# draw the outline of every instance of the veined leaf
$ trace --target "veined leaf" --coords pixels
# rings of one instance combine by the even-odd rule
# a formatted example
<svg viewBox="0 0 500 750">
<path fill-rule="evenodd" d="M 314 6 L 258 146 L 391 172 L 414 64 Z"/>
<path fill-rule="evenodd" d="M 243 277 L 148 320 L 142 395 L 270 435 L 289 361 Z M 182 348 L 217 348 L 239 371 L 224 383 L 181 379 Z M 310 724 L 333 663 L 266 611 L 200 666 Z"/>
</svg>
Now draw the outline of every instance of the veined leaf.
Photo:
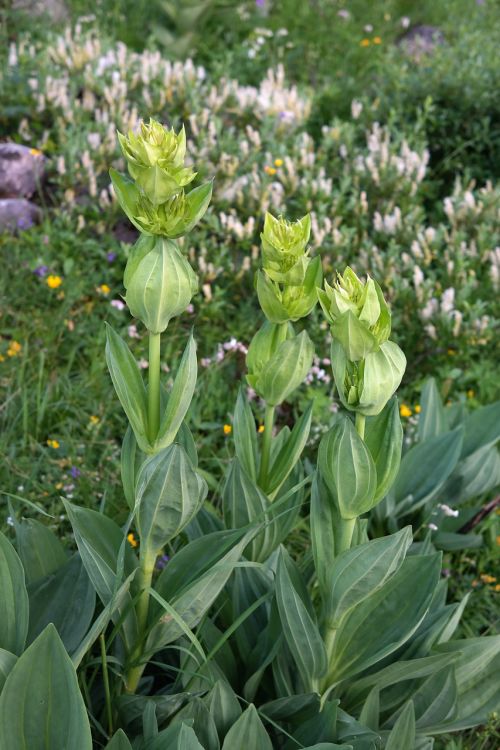
<svg viewBox="0 0 500 750">
<path fill-rule="evenodd" d="M 500 704 L 500 690 L 498 682 L 498 675 L 500 667 L 500 636 L 485 636 L 481 637 L 457 640 L 439 644 L 435 650 L 441 654 L 458 654 L 455 670 L 458 694 L 456 717 L 450 721 L 428 729 L 429 734 L 453 731 L 458 731 L 486 722 L 490 713 L 498 709 Z"/>
<path fill-rule="evenodd" d="M 418 421 L 418 439 L 420 443 L 428 439 L 444 433 L 449 429 L 445 409 L 434 378 L 429 378 L 423 387 L 420 401 L 421 405 L 421 411 Z"/>
<path fill-rule="evenodd" d="M 492 404 L 487 405 L 471 412 L 465 419 L 464 423 L 465 433 L 461 456 L 463 458 L 473 453 L 482 447 L 496 443 L 500 440 L 500 401 L 497 401 Z"/>
<path fill-rule="evenodd" d="M 318 454 L 318 466 L 325 481 L 339 509 L 343 519 L 353 519 L 373 508 L 376 489 L 377 477 L 375 465 L 367 446 L 357 433 L 352 422 L 348 417 L 343 415 L 337 418 L 334 425 L 321 441 Z"/>
<path fill-rule="evenodd" d="M 400 568 L 382 587 L 359 603 L 344 616 L 335 635 L 329 673 L 334 683 L 353 676 L 376 663 L 405 643 L 416 630 L 427 612 L 435 589 L 439 579 L 441 555 L 437 554 L 425 556 L 411 556 L 404 561 Z"/>
<path fill-rule="evenodd" d="M 463 427 L 459 427 L 454 430 L 427 440 L 423 443 L 413 446 L 403 457 L 398 475 L 392 491 L 396 501 L 396 514 L 400 517 L 414 511 L 438 497 L 439 493 L 445 482 L 455 467 L 460 456 L 463 439 Z"/>
<path fill-rule="evenodd" d="M 297 463 L 307 442 L 310 430 L 312 415 L 313 402 L 310 403 L 293 428 L 288 438 L 272 462 L 269 472 L 269 479 L 266 487 L 266 491 L 270 496 L 279 489 L 287 478 Z"/>
<path fill-rule="evenodd" d="M 28 748 L 32 750 L 52 750 L 78 746 L 78 750 L 92 750 L 91 733 L 84 702 L 79 689 L 75 670 L 53 625 L 48 625 L 44 631 L 20 657 L 6 680 L 0 699 L 0 748 Z"/>
<path fill-rule="evenodd" d="M 155 453 L 167 447 L 174 441 L 190 405 L 196 384 L 197 374 L 196 342 L 191 334 L 182 357 L 172 388 L 169 395 L 167 405 L 161 421 L 159 432 L 154 448 Z"/>
<path fill-rule="evenodd" d="M 106 605 L 114 597 L 120 583 L 117 579 L 118 559 L 121 546 L 125 543 L 125 575 L 129 575 L 137 566 L 137 562 L 131 548 L 124 539 L 124 535 L 122 531 L 112 520 L 101 513 L 74 505 L 65 500 L 64 504 L 75 535 L 75 539 L 85 568 L 101 601 Z M 137 622 L 130 595 L 125 593 L 123 602 L 115 614 L 114 619 L 128 612 L 123 623 L 123 631 L 126 642 L 130 647 L 136 642 L 138 635 Z"/>
<path fill-rule="evenodd" d="M 279 555 L 276 576 L 276 599 L 285 637 L 306 688 L 311 687 L 315 680 L 323 675 L 327 667 L 327 658 L 324 644 L 316 624 L 311 615 L 312 607 L 305 604 L 292 581 L 295 576 L 292 572 L 293 563 L 286 552 L 282 547 Z"/>
<path fill-rule="evenodd" d="M 65 549 L 55 534 L 45 525 L 34 519 L 24 519 L 16 524 L 16 532 L 17 550 L 24 569 L 27 584 L 32 583 L 54 572 L 65 564 L 68 558 Z"/>
<path fill-rule="evenodd" d="M 184 449 L 179 444 L 174 444 L 147 459 L 141 466 L 136 483 L 136 497 L 137 509 L 136 520 L 142 548 L 156 553 L 184 528 L 199 510 L 207 494 L 207 485 L 194 468 Z"/>
<path fill-rule="evenodd" d="M 194 628 L 211 606 L 228 580 L 249 541 L 255 533 L 253 529 L 245 534 L 241 540 L 237 543 L 214 565 L 206 572 L 170 600 L 169 604 L 188 628 Z M 179 638 L 183 633 L 182 628 L 168 612 L 158 618 L 158 609 L 155 608 L 153 616 L 157 621 L 152 627 L 146 642 L 146 652 L 154 653 Z"/>
<path fill-rule="evenodd" d="M 373 502 L 376 503 L 385 496 L 391 487 L 397 475 L 400 466 L 403 435 L 397 399 L 395 395 L 388 403 L 382 412 L 375 417 L 370 417 L 366 420 L 365 443 L 369 450 L 375 464 L 376 472 L 376 489 Z"/>
<path fill-rule="evenodd" d="M 132 746 L 129 741 L 122 729 L 119 729 L 114 735 L 110 742 L 106 746 L 105 750 L 132 750 Z"/>
<path fill-rule="evenodd" d="M 200 698 L 195 697 L 177 713 L 172 723 L 180 722 L 188 720 L 192 720 L 192 727 L 198 740 L 202 745 L 203 750 L 219 750 L 220 746 L 217 730 L 213 717 L 204 703 Z"/>
<path fill-rule="evenodd" d="M 244 711 L 236 722 L 227 733 L 222 750 L 235 750 L 238 748 L 245 748 L 245 750 L 273 750 L 271 741 L 267 733 L 254 705 L 250 703 L 250 706 Z"/>
<path fill-rule="evenodd" d="M 330 571 L 329 598 L 327 604 L 327 617 L 331 627 L 337 626 L 344 615 L 359 603 L 382 587 L 389 578 L 399 569 L 412 542 L 411 527 L 406 527 L 393 535 L 373 540 L 344 552 L 336 558 Z"/>
<path fill-rule="evenodd" d="M 144 453 L 152 452 L 148 437 L 147 396 L 142 376 L 137 363 L 127 345 L 115 331 L 106 323 L 107 342 L 106 347 L 106 359 L 108 367 L 115 390 L 135 435 L 138 446 Z"/>
<path fill-rule="evenodd" d="M 241 465 L 252 480 L 256 481 L 257 477 L 258 461 L 256 430 L 255 420 L 250 406 L 242 388 L 240 388 L 236 403 L 233 422 L 233 433 L 236 455 Z"/>
<path fill-rule="evenodd" d="M 231 727 L 238 719 L 242 712 L 239 702 L 234 692 L 228 683 L 223 680 L 218 680 L 205 698 L 208 708 L 216 726 L 219 737 L 223 739 Z"/>
<path fill-rule="evenodd" d="M 95 606 L 95 593 L 94 588 L 78 554 L 74 555 L 66 564 L 54 573 L 28 587 L 29 603 L 30 614 L 29 619 L 28 643 L 32 643 L 50 622 L 54 624 L 66 649 L 70 653 L 76 650 L 92 622 Z"/>
<path fill-rule="evenodd" d="M 319 588 L 323 602 L 327 601 L 330 592 L 331 572 L 335 560 L 336 544 L 335 532 L 339 529 L 342 519 L 318 470 L 314 476 L 311 491 L 311 500 L 310 519 L 312 551 L 317 575 Z"/>
<path fill-rule="evenodd" d="M 412 701 L 408 701 L 404 709 L 390 733 L 384 750 L 400 750 L 404 749 L 413 750 L 415 743 L 415 733 L 416 735 L 414 706 Z"/>
<path fill-rule="evenodd" d="M 14 548 L 5 535 L 0 532 L 0 586 L 2 610 L 0 620 L 0 648 L 10 652 L 16 655 L 20 655 L 24 649 L 28 628 L 29 609 L 28 604 L 28 596 L 26 588 L 24 570 L 20 559 Z"/>
</svg>

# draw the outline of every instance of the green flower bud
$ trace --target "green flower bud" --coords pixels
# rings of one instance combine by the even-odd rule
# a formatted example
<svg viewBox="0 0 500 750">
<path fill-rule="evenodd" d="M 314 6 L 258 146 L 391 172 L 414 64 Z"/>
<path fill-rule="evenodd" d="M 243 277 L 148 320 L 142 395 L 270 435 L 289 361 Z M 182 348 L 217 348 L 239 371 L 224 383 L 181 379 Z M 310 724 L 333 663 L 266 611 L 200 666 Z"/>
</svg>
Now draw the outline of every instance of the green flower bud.
<svg viewBox="0 0 500 750">
<path fill-rule="evenodd" d="M 369 354 L 378 350 L 381 344 L 388 340 L 391 329 L 391 313 L 378 284 L 369 277 L 365 284 L 360 280 L 351 268 L 347 267 L 343 275 L 338 275 L 333 287 L 325 282 L 325 290 L 318 289 L 318 297 L 325 315 L 331 326 L 332 336 L 342 344 L 348 359 L 355 362 L 363 359 Z"/>
<path fill-rule="evenodd" d="M 184 167 L 184 162 L 186 151 L 186 138 L 184 128 L 177 134 L 172 130 L 167 130 L 158 122 L 151 119 L 149 125 L 141 123 L 140 133 L 137 135 L 130 131 L 127 137 L 118 132 L 119 141 L 124 155 L 127 161 L 129 173 L 151 203 L 156 206 L 168 200 L 178 193 L 195 178 L 196 174 L 190 167 Z"/>
<path fill-rule="evenodd" d="M 255 386 L 265 365 L 269 362 L 283 341 L 293 338 L 295 334 L 291 323 L 279 324 L 273 324 L 266 320 L 262 326 L 253 337 L 248 349 L 246 357 L 246 363 L 248 371 L 247 380 L 252 387 L 256 387 Z"/>
<path fill-rule="evenodd" d="M 199 221 L 207 210 L 211 198 L 212 188 L 212 182 L 206 183 L 194 189 L 187 194 L 182 190 L 160 205 L 156 205 L 144 194 L 140 192 L 136 185 L 111 168 L 110 175 L 118 201 L 131 222 L 144 234 L 176 238 L 188 233 Z"/>
<path fill-rule="evenodd" d="M 332 371 L 341 403 L 349 410 L 358 412 L 366 416 L 374 416 L 379 414 L 398 388 L 406 367 L 406 358 L 401 349 L 393 341 L 386 341 L 382 343 L 377 351 L 369 353 L 365 358 L 358 362 L 349 360 L 341 343 L 334 339 L 331 348 Z"/>
<path fill-rule="evenodd" d="M 255 370 L 249 368 L 247 379 L 252 388 L 266 401 L 268 405 L 275 406 L 286 400 L 291 394 L 303 381 L 311 366 L 315 347 L 305 331 L 296 336 L 292 334 L 289 328 L 285 328 L 286 338 L 276 348 L 269 359 L 265 360 L 266 352 L 270 352 L 274 346 L 272 338 L 275 334 L 272 329 L 268 327 L 263 333 L 259 343 L 262 348 L 262 352 L 257 351 L 259 347 L 256 343 L 250 357 L 250 365 L 256 364 Z"/>
<path fill-rule="evenodd" d="M 302 281 L 296 285 L 285 285 L 283 290 L 279 284 L 273 281 L 263 271 L 258 271 L 256 277 L 256 289 L 260 305 L 268 320 L 274 323 L 283 323 L 287 321 L 296 321 L 310 313 L 316 304 L 317 300 L 317 288 L 322 280 L 322 271 L 320 258 L 318 257 L 313 260 L 305 259 L 307 266 Z"/>
<path fill-rule="evenodd" d="M 124 280 L 127 292 L 125 299 L 132 315 L 142 321 L 148 330 L 153 333 L 161 333 L 166 329 L 170 320 L 184 311 L 198 287 L 197 278 L 191 267 L 175 243 L 167 239 L 146 237 L 140 239 L 135 245 L 128 263 Z"/>
<path fill-rule="evenodd" d="M 276 282 L 284 284 L 300 285 L 304 280 L 308 262 L 306 246 L 309 240 L 311 225 L 309 214 L 295 222 L 290 222 L 281 217 L 277 219 L 270 214 L 266 213 L 263 233 L 261 234 L 263 262 L 263 268 L 269 278 Z"/>
</svg>

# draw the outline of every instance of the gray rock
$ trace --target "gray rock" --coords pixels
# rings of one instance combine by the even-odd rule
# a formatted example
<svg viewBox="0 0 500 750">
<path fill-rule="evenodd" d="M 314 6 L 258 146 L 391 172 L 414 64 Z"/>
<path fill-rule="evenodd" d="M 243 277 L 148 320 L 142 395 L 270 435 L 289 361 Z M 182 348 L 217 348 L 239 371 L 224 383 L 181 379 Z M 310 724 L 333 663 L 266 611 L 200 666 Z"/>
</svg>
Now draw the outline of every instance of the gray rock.
<svg viewBox="0 0 500 750">
<path fill-rule="evenodd" d="M 423 56 L 430 54 L 439 46 L 445 44 L 445 39 L 443 33 L 436 27 L 428 25 L 418 25 L 408 30 L 396 43 L 406 52 L 406 54 L 417 61 Z"/>
<path fill-rule="evenodd" d="M 0 199 L 0 233 L 20 231 L 28 229 L 41 220 L 42 212 L 36 205 L 25 199 L 11 198 L 13 199 Z"/>
<path fill-rule="evenodd" d="M 0 143 L 0 197 L 19 198 L 32 196 L 40 183 L 43 176 L 45 159 L 42 153 L 36 149 L 13 143 Z"/>
<path fill-rule="evenodd" d="M 32 16 L 45 16 L 55 23 L 66 22 L 69 18 L 69 12 L 63 0 L 13 0 L 12 6 L 13 10 L 23 11 L 28 13 Z"/>
</svg>

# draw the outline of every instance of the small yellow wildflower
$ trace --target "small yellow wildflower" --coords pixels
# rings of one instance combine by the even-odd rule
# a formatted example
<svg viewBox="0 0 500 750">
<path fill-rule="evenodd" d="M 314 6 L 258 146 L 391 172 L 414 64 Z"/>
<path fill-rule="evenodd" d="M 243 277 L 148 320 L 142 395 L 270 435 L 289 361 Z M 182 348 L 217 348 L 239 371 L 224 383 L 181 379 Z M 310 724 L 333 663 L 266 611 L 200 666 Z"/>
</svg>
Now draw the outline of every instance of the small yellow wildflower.
<svg viewBox="0 0 500 750">
<path fill-rule="evenodd" d="M 455 356 L 456 352 L 452 349 L 450 347 L 447 351 L 448 356 Z"/>
<path fill-rule="evenodd" d="M 496 583 L 497 580 L 496 577 L 492 576 L 488 574 L 482 574 L 481 573 L 480 578 L 483 583 L 488 584 Z"/>
<path fill-rule="evenodd" d="M 4 356 L 0 354 L 0 362 L 1 362 L 5 361 L 5 357 Z"/>
<path fill-rule="evenodd" d="M 475 394 L 474 390 L 473 389 L 469 389 L 467 392 L 467 398 L 471 399 L 474 398 Z"/>
<path fill-rule="evenodd" d="M 496 543 L 499 547 L 500 545 L 500 536 L 499 534 L 496 538 Z"/>
<path fill-rule="evenodd" d="M 21 352 L 22 346 L 20 343 L 14 340 L 10 344 L 8 349 L 7 350 L 7 355 L 10 357 L 15 357 Z"/>
<path fill-rule="evenodd" d="M 274 161 L 275 168 L 276 167 L 280 168 L 283 164 L 283 160 L 280 158 L 276 158 Z"/>
<path fill-rule="evenodd" d="M 38 157 L 42 155 L 42 153 L 39 149 L 33 148 L 32 149 L 31 147 L 30 152 L 33 156 Z"/>
<path fill-rule="evenodd" d="M 64 482 L 59 482 L 55 484 L 55 489 L 59 491 L 59 490 L 63 489 L 64 484 L 62 483 Z"/>
<path fill-rule="evenodd" d="M 224 435 L 228 435 L 231 434 L 232 430 L 232 426 L 228 424 L 224 424 L 223 429 L 223 431 Z"/>
<path fill-rule="evenodd" d="M 421 412 L 421 406 L 418 404 L 416 404 L 414 408 L 415 413 L 418 414 Z"/>
<path fill-rule="evenodd" d="M 276 168 L 266 165 L 264 168 L 265 173 L 271 176 L 275 175 L 277 171 Z"/>
<path fill-rule="evenodd" d="M 376 35 L 373 39 L 373 44 L 379 45 L 383 42 L 382 41 L 381 37 L 377 36 Z"/>
<path fill-rule="evenodd" d="M 259 425 L 258 429 L 258 433 L 260 434 L 264 432 L 265 430 L 265 426 L 263 425 Z"/>
<path fill-rule="evenodd" d="M 133 548 L 137 547 L 138 546 L 138 542 L 135 537 L 134 532 L 133 534 L 132 532 L 127 535 L 127 540 Z"/>
<path fill-rule="evenodd" d="M 496 584 L 494 588 L 494 589 L 496 592 L 500 592 L 500 584 Z"/>
<path fill-rule="evenodd" d="M 98 287 L 98 291 L 104 295 L 108 295 L 111 291 L 111 288 L 106 284 L 102 284 Z"/>
<path fill-rule="evenodd" d="M 54 289 L 58 288 L 62 283 L 62 279 L 60 276 L 56 275 L 49 275 L 46 280 L 46 282 L 49 288 Z"/>
<path fill-rule="evenodd" d="M 47 439 L 46 443 L 50 448 L 57 449 L 60 447 L 60 443 L 56 440 L 54 439 Z"/>
<path fill-rule="evenodd" d="M 360 41 L 360 46 L 364 47 L 368 47 L 370 44 L 370 40 L 366 38 Z"/>
<path fill-rule="evenodd" d="M 89 420 L 92 425 L 96 425 L 100 422 L 100 418 L 99 417 L 95 415 L 91 415 Z"/>
<path fill-rule="evenodd" d="M 412 411 L 406 404 L 402 404 L 400 407 L 400 416 L 404 418 L 408 418 L 412 415 Z"/>
</svg>

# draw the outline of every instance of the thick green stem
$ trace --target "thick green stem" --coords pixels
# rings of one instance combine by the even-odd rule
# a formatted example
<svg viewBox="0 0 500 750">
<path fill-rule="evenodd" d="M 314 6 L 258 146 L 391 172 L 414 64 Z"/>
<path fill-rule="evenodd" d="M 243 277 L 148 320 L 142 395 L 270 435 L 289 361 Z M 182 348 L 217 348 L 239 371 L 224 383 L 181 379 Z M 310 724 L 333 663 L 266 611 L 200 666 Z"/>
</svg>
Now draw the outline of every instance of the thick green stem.
<svg viewBox="0 0 500 750">
<path fill-rule="evenodd" d="M 152 445 L 158 436 L 160 421 L 160 345 L 161 333 L 149 333 L 149 371 L 148 394 L 148 416 L 149 438 Z"/>
<path fill-rule="evenodd" d="M 355 424 L 356 429 L 361 439 L 364 439 L 366 416 L 358 412 L 356 415 Z"/>
<path fill-rule="evenodd" d="M 261 460 L 259 476 L 259 484 L 262 488 L 267 481 L 269 468 L 271 448 L 272 435 L 274 424 L 275 406 L 266 405 L 265 413 L 263 438 Z"/>
<path fill-rule="evenodd" d="M 134 693 L 137 687 L 145 667 L 145 663 L 140 663 L 142 652 L 142 648 L 147 622 L 149 607 L 149 590 L 151 586 L 156 556 L 154 553 L 146 553 L 140 560 L 140 565 L 138 577 L 138 582 L 141 593 L 136 609 L 138 629 L 138 644 L 131 656 L 131 661 L 137 663 L 128 672 L 126 678 L 126 689 L 128 693 Z"/>
<path fill-rule="evenodd" d="M 352 538 L 356 523 L 356 518 L 352 519 L 342 519 L 340 524 L 338 540 L 339 544 L 338 554 L 351 548 Z"/>
</svg>

